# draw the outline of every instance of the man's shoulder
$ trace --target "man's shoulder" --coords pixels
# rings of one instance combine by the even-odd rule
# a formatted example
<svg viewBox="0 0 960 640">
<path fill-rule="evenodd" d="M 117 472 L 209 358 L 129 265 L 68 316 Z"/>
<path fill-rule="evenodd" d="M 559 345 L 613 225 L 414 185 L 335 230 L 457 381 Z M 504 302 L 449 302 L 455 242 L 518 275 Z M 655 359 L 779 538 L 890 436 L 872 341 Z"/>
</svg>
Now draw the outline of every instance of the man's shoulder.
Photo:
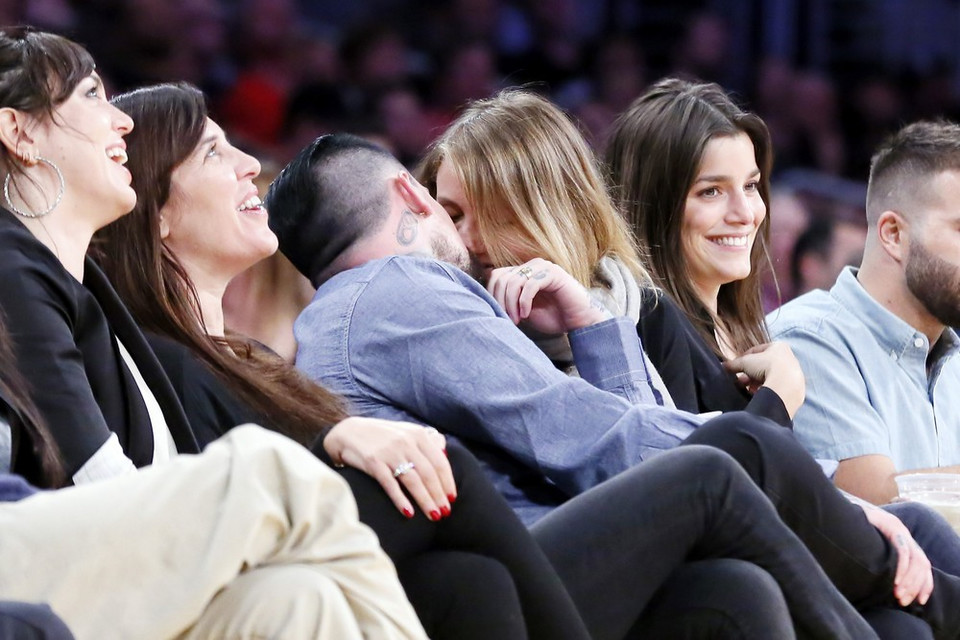
<svg viewBox="0 0 960 640">
<path fill-rule="evenodd" d="M 424 281 L 428 282 L 437 279 L 465 283 L 469 280 L 469 276 L 450 264 L 425 256 L 394 255 L 369 261 L 363 264 L 338 273 L 320 286 L 318 293 L 335 289 L 341 286 L 358 283 L 380 283 L 393 280 L 406 280 L 415 285 Z"/>
<path fill-rule="evenodd" d="M 496 315 L 495 304 L 481 285 L 464 272 L 449 264 L 430 258 L 415 256 L 391 256 L 368 262 L 338 274 L 321 285 L 312 301 L 297 320 L 300 325 L 309 324 L 327 327 L 339 327 L 352 333 L 358 330 L 363 331 L 372 323 L 379 327 L 389 323 L 399 326 L 428 325 L 469 317 Z"/>
<path fill-rule="evenodd" d="M 825 335 L 855 327 L 858 322 L 856 315 L 849 312 L 830 292 L 822 290 L 814 290 L 786 303 L 768 314 L 766 320 L 771 337 L 776 339 L 793 334 L 812 333 L 819 335 Z"/>
<path fill-rule="evenodd" d="M 479 297 L 486 298 L 487 294 L 481 285 L 464 272 L 453 265 L 429 257 L 413 256 L 390 256 L 368 262 L 337 274 L 319 287 L 313 301 L 329 301 L 347 292 L 354 305 L 362 300 L 378 299 L 405 299 L 415 306 L 439 298 L 446 300 L 465 294 L 470 298 Z"/>
</svg>

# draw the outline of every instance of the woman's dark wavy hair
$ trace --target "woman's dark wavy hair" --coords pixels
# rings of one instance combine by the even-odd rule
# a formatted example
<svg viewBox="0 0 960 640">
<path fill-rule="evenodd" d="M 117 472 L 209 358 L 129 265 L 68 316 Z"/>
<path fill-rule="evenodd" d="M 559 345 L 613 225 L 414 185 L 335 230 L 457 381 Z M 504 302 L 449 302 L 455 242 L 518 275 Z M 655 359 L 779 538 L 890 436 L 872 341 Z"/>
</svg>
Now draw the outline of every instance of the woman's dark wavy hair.
<svg viewBox="0 0 960 640">
<path fill-rule="evenodd" d="M 82 46 L 61 36 L 36 30 L 31 27 L 22 26 L 0 28 L 0 108 L 12 108 L 37 117 L 43 116 L 53 118 L 55 109 L 68 99 L 77 85 L 94 71 L 95 65 L 92 57 Z M 3 153 L 4 173 L 22 173 L 20 165 L 7 152 Z"/>
<path fill-rule="evenodd" d="M 196 149 L 204 132 L 208 112 L 203 93 L 189 84 L 163 84 L 116 96 L 112 103 L 133 118 L 136 127 L 125 137 L 137 203 L 133 211 L 98 232 L 93 243 L 93 253 L 138 323 L 145 330 L 168 337 L 188 347 L 218 378 L 250 407 L 269 421 L 267 425 L 308 446 L 324 431 L 347 416 L 341 398 L 308 380 L 291 365 L 235 334 L 222 338 L 208 336 L 203 326 L 196 290 L 178 259 L 160 240 L 160 211 L 169 198 L 173 171 Z"/>
<path fill-rule="evenodd" d="M 738 107 L 718 85 L 694 83 L 677 79 L 665 79 L 655 84 L 617 119 L 610 134 L 605 157 L 615 201 L 632 226 L 655 284 L 671 295 L 694 324 L 703 339 L 721 355 L 713 327 L 720 326 L 730 339 L 731 347 L 738 353 L 768 341 L 760 293 L 761 270 L 769 267 L 768 246 L 770 215 L 764 217 L 751 252 L 751 274 L 745 279 L 723 285 L 719 292 L 716 318 L 703 304 L 696 293 L 682 246 L 682 231 L 686 197 L 697 175 L 706 146 L 714 137 L 747 134 L 753 143 L 760 175 L 759 193 L 769 212 L 772 146 L 768 129 L 761 118 Z"/>
</svg>

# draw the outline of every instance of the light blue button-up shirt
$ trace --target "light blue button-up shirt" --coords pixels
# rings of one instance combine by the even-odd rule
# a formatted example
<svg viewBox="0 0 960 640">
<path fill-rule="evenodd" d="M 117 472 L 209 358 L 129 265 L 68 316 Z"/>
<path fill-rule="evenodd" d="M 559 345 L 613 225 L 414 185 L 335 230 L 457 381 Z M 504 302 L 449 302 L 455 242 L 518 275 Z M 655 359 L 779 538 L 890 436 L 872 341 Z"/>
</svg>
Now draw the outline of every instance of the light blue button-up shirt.
<svg viewBox="0 0 960 640">
<path fill-rule="evenodd" d="M 619 317 L 568 334 L 580 378 L 566 376 L 513 324 L 496 301 L 470 276 L 447 264 L 426 258 L 390 257 L 340 273 L 323 284 L 295 324 L 298 368 L 348 399 L 355 414 L 411 421 L 433 426 L 465 443 L 485 466 L 496 487 L 528 525 L 560 503 L 659 452 L 676 446 L 704 421 L 702 417 L 657 405 L 633 321 Z"/>
<path fill-rule="evenodd" d="M 926 336 L 883 307 L 865 291 L 856 278 L 856 270 L 849 267 L 842 272 L 832 290 L 810 292 L 772 312 L 767 319 L 772 339 L 788 341 L 806 375 L 806 400 L 794 418 L 794 431 L 800 441 L 816 458 L 836 461 L 874 453 L 891 458 L 898 471 L 958 464 L 960 460 L 960 364 L 957 333 L 947 328 L 931 350 Z"/>
</svg>

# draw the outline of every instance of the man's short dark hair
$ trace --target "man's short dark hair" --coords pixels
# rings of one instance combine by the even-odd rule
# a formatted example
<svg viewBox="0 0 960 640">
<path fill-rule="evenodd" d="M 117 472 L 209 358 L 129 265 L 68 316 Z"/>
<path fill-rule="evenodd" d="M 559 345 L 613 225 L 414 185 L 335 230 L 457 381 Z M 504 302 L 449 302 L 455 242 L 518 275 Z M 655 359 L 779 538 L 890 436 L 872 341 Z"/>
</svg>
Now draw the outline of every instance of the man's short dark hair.
<svg viewBox="0 0 960 640">
<path fill-rule="evenodd" d="M 392 155 L 381 147 L 357 136 L 345 134 L 333 134 L 319 137 L 303 149 L 283 170 L 273 182 L 265 198 L 271 228 L 278 237 L 280 249 L 300 272 L 317 286 L 333 274 L 333 267 L 338 258 L 359 240 L 380 227 L 389 212 L 387 183 L 381 179 L 387 170 L 395 167 L 398 171 L 403 168 Z"/>
<path fill-rule="evenodd" d="M 867 220 L 872 225 L 885 210 L 894 210 L 905 214 L 909 213 L 910 205 L 922 200 L 929 191 L 923 183 L 941 172 L 949 170 L 960 170 L 960 125 L 944 120 L 931 121 L 920 121 L 906 126 L 885 141 L 872 157 L 867 199 Z"/>
</svg>

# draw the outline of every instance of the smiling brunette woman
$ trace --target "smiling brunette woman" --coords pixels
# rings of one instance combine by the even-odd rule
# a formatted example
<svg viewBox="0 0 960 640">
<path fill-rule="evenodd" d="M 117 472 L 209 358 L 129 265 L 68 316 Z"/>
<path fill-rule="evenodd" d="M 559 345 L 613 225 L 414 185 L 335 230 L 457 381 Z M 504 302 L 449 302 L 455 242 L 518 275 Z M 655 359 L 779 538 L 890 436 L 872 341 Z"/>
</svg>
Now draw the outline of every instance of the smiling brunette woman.
<svg viewBox="0 0 960 640">
<path fill-rule="evenodd" d="M 396 567 L 408 595 L 431 638 L 584 638 L 588 636 L 572 602 L 541 551 L 465 449 L 445 442 L 437 432 L 417 425 L 364 418 L 341 419 L 344 410 L 338 397 L 301 376 L 291 365 L 224 327 L 221 298 L 229 280 L 276 250 L 278 245 L 252 181 L 261 170 L 256 160 L 231 145 L 218 125 L 208 118 L 203 94 L 188 85 L 160 85 L 120 96 L 113 101 L 139 124 L 129 139 L 130 166 L 139 198 L 133 213 L 101 231 L 97 239 L 97 256 L 131 310 L 147 331 L 201 439 L 242 422 L 255 421 L 311 444 L 320 457 L 362 469 L 341 469 L 358 502 L 361 520 L 373 528 Z M 408 493 L 428 517 L 415 517 Z"/>
<path fill-rule="evenodd" d="M 659 82 L 617 119 L 606 152 L 615 196 L 649 258 L 650 272 L 657 287 L 667 293 L 657 305 L 650 304 L 637 329 L 678 406 L 693 411 L 735 410 L 749 406 L 760 383 L 774 388 L 793 411 L 803 402 L 804 378 L 798 363 L 786 344 L 768 344 L 759 287 L 770 223 L 768 208 L 773 149 L 766 126 L 759 117 L 736 106 L 719 86 L 670 79 Z M 661 157 L 670 148 L 670 162 L 649 162 L 649 158 Z M 734 371 L 743 373 L 750 390 L 737 381 Z M 764 374 L 759 381 L 745 374 Z"/>
<path fill-rule="evenodd" d="M 115 475 L 170 458 L 174 453 L 200 450 L 174 393 L 146 342 L 101 271 L 84 256 L 94 232 L 130 211 L 137 200 L 127 168 L 124 137 L 134 128 L 131 118 L 108 103 L 91 57 L 81 46 L 55 35 L 19 28 L 0 32 L 0 139 L 2 143 L 3 207 L 0 211 L 0 256 L 6 273 L 0 281 L 0 304 L 12 338 L 15 355 L 33 393 L 34 402 L 61 450 L 68 479 L 78 482 Z M 48 481 L 32 472 L 29 454 L 18 457 L 19 468 L 37 485 Z"/>
</svg>

